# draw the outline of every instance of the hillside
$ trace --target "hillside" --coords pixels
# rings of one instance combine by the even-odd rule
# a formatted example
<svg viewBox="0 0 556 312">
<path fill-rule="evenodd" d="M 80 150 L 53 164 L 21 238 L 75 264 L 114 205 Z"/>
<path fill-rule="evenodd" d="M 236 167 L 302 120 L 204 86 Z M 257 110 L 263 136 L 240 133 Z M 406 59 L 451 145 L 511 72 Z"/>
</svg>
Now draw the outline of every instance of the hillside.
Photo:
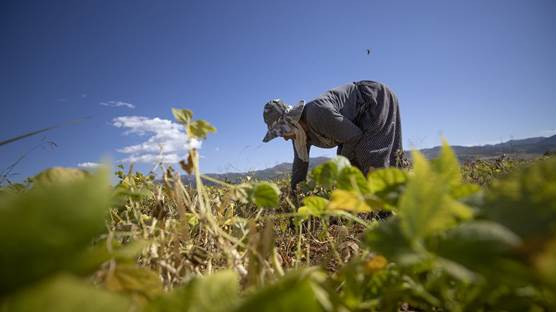
<svg viewBox="0 0 556 312">
<path fill-rule="evenodd" d="M 517 140 L 513 140 L 493 145 L 469 146 L 451 146 L 456 153 L 460 161 L 464 162 L 476 159 L 497 157 L 503 154 L 524 158 L 539 156 L 547 152 L 556 152 L 556 135 L 549 137 L 536 137 Z M 236 183 L 243 181 L 248 177 L 259 180 L 273 180 L 286 177 L 290 174 L 292 163 L 287 162 L 265 169 L 246 172 L 212 173 L 206 175 L 221 180 Z M 432 148 L 422 149 L 421 151 L 427 158 L 431 159 L 437 157 L 441 147 L 437 146 Z M 310 159 L 309 169 L 329 159 L 325 157 L 317 157 Z M 181 177 L 183 182 L 190 185 L 194 184 L 194 177 L 185 175 Z M 409 151 L 405 152 L 410 157 Z M 207 185 L 212 185 L 207 180 Z"/>
<path fill-rule="evenodd" d="M 518 140 L 512 140 L 498 144 L 491 145 L 471 146 L 451 146 L 458 156 L 461 162 L 480 158 L 487 158 L 496 157 L 504 154 L 509 155 L 513 155 L 526 158 L 541 155 L 547 152 L 552 152 L 556 151 L 556 135 L 549 137 L 537 137 Z M 431 159 L 437 156 L 440 150 L 439 146 L 421 150 L 427 158 Z"/>
</svg>

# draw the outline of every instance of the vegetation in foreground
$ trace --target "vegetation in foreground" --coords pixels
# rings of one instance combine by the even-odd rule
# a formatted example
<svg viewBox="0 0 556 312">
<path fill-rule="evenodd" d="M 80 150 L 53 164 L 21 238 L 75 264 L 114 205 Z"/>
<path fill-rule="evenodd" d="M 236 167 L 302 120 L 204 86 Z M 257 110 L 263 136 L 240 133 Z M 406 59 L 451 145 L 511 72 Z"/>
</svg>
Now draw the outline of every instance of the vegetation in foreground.
<svg viewBox="0 0 556 312">
<path fill-rule="evenodd" d="M 532 162 L 522 162 L 501 158 L 494 161 L 479 161 L 468 164 L 461 169 L 453 152 L 446 143 L 437 159 L 430 161 L 417 151 L 412 156 L 412 169 L 391 168 L 375 170 L 365 177 L 344 158 L 336 158 L 313 169 L 309 181 L 298 196 L 287 195 L 287 181 L 268 182 L 248 181 L 241 184 L 229 184 L 200 175 L 198 151 L 192 149 L 180 168 L 196 178 L 195 188 L 184 186 L 175 170 L 168 168 L 164 173 L 163 183 L 155 183 L 153 177 L 118 168 L 118 185 L 111 186 L 106 168 L 90 173 L 74 169 L 52 168 L 38 175 L 25 185 L 10 185 L 0 189 L 0 311 L 400 311 L 413 310 L 440 311 L 548 311 L 556 309 L 556 158 L 548 157 Z M 175 118 L 186 127 L 188 138 L 203 139 L 214 129 L 207 121 L 193 120 L 190 110 L 174 110 Z M 218 183 L 217 187 L 205 187 L 202 178 Z"/>
</svg>

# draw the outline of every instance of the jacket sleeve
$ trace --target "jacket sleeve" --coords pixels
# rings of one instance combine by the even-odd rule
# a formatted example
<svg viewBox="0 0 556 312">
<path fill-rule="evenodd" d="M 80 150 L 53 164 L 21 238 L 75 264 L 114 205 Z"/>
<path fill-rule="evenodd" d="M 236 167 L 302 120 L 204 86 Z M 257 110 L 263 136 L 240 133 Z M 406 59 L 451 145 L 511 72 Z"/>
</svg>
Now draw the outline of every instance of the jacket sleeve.
<svg viewBox="0 0 556 312">
<path fill-rule="evenodd" d="M 337 142 L 341 146 L 338 150 L 338 154 L 353 160 L 355 149 L 362 136 L 362 130 L 332 107 L 319 107 L 314 109 L 311 113 L 307 115 L 311 123 L 311 127 L 317 130 L 320 134 Z"/>
<path fill-rule="evenodd" d="M 309 163 L 304 161 L 300 159 L 295 148 L 295 146 L 292 139 L 292 144 L 294 152 L 294 159 L 292 167 L 291 184 L 291 190 L 295 190 L 297 184 L 302 181 L 305 180 L 308 172 Z M 310 149 L 310 145 L 307 145 L 307 150 L 309 155 Z"/>
</svg>

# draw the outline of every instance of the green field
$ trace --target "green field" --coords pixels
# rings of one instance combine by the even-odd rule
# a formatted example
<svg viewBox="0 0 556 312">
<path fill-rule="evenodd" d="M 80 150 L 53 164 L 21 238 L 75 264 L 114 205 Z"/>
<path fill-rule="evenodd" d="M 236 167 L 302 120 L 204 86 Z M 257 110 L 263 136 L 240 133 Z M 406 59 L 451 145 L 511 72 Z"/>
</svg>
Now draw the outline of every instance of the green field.
<svg viewBox="0 0 556 312">
<path fill-rule="evenodd" d="M 556 310 L 556 158 L 549 155 L 534 160 L 498 159 L 473 161 L 461 166 L 451 148 L 445 142 L 438 157 L 429 161 L 419 152 L 413 153 L 407 168 L 376 169 L 366 177 L 344 158 L 336 158 L 314 168 L 307 182 L 294 195 L 288 191 L 289 181 L 256 181 L 247 178 L 243 183 L 231 184 L 200 175 L 198 151 L 192 149 L 179 168 L 164 168 L 162 180 L 122 167 L 116 169 L 117 184 L 111 185 L 111 173 L 106 167 L 92 173 L 70 168 L 51 168 L 21 184 L 4 185 L 0 190 L 0 311 L 552 311 Z M 194 120 L 189 110 L 173 110 L 177 121 L 184 125 L 189 138 L 205 139 L 215 129 L 206 121 Z M 185 186 L 180 177 L 183 173 L 195 176 L 195 187 Z M 204 181 L 217 186 L 205 186 Z"/>
</svg>

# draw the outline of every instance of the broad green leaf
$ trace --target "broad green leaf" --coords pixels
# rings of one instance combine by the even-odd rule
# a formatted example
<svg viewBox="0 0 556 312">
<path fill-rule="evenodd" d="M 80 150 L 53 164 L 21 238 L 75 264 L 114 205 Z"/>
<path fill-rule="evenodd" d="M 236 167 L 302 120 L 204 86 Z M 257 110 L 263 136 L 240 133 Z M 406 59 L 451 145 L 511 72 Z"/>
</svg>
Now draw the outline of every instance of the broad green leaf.
<svg viewBox="0 0 556 312">
<path fill-rule="evenodd" d="M 335 184 L 338 177 L 341 171 L 345 168 L 350 166 L 350 163 L 348 159 L 342 156 L 338 156 L 326 162 L 315 167 L 311 172 L 311 176 L 314 181 L 318 184 L 327 187 L 331 187 Z"/>
<path fill-rule="evenodd" d="M 379 169 L 372 172 L 368 175 L 368 184 L 371 192 L 375 194 L 382 202 L 382 207 L 390 210 L 396 209 L 398 205 L 399 199 L 404 190 L 408 180 L 408 176 L 406 172 L 397 168 L 382 168 L 384 169 Z"/>
<path fill-rule="evenodd" d="M 176 311 L 191 312 L 219 312 L 232 311 L 239 304 L 239 294 L 240 288 L 238 275 L 231 271 L 221 271 L 205 277 L 199 278 L 195 278 L 186 285 L 160 297 L 149 304 L 146 309 L 147 312 L 172 312 Z"/>
<path fill-rule="evenodd" d="M 554 287 L 556 287 L 556 237 L 553 237 L 551 241 L 547 245 L 543 252 L 537 256 L 534 260 L 535 267 L 538 275 L 548 283 Z"/>
<path fill-rule="evenodd" d="M 407 183 L 408 177 L 406 172 L 400 169 L 396 168 L 383 168 L 372 171 L 368 176 L 368 183 L 372 193 L 378 193 L 386 191 L 389 189 L 393 189 L 396 188 L 400 185 Z"/>
<path fill-rule="evenodd" d="M 115 269 L 110 271 L 109 272 L 105 280 L 105 285 L 107 289 L 114 291 L 140 295 L 146 299 L 152 299 L 161 294 L 163 289 L 162 283 L 160 279 L 159 274 L 147 268 L 141 267 L 135 264 L 117 264 Z"/>
<path fill-rule="evenodd" d="M 447 273 L 457 279 L 463 282 L 468 283 L 475 282 L 478 278 L 477 274 L 470 270 L 464 266 L 456 262 L 447 259 L 441 258 L 437 258 L 439 259 L 435 259 L 435 266 L 441 270 Z"/>
<path fill-rule="evenodd" d="M 204 120 L 197 120 L 190 123 L 188 127 L 188 132 L 190 136 L 191 137 L 201 139 L 205 139 L 209 133 L 213 133 L 217 129 L 208 122 Z"/>
<path fill-rule="evenodd" d="M 355 167 L 350 166 L 346 166 L 340 171 L 337 182 L 337 188 L 345 190 L 353 191 L 357 191 L 363 194 L 367 194 L 370 193 L 370 189 L 366 179 L 359 169 Z"/>
<path fill-rule="evenodd" d="M 68 265 L 67 270 L 73 273 L 82 275 L 89 274 L 97 270 L 102 263 L 112 259 L 116 260 L 118 263 L 123 262 L 134 262 L 137 257 L 141 254 L 144 248 L 148 246 L 147 241 L 136 241 L 129 244 L 123 245 L 119 242 L 113 239 L 111 249 L 110 251 L 107 247 L 106 241 L 99 242 L 95 245 L 90 247 L 75 258 L 72 264 Z"/>
<path fill-rule="evenodd" d="M 343 170 L 345 168 L 351 166 L 350 160 L 345 157 L 339 155 L 328 161 L 335 164 L 338 171 L 339 172 Z"/>
<path fill-rule="evenodd" d="M 356 213 L 365 212 L 370 212 L 371 208 L 367 204 L 364 197 L 360 194 L 354 191 L 349 191 L 337 189 L 332 192 L 330 201 L 328 205 L 328 209 L 335 210 L 342 210 L 351 211 Z"/>
<path fill-rule="evenodd" d="M 100 311 L 113 312 L 117 312 L 130 311 L 131 307 L 130 300 L 117 294 L 100 289 L 74 277 L 67 275 L 59 275 L 55 277 L 50 278 L 23 290 L 4 300 L 0 305 L 0 311 L 27 312 L 33 312 L 37 311 L 46 312 L 96 312 Z"/>
<path fill-rule="evenodd" d="M 280 190 L 275 184 L 267 182 L 261 182 L 254 185 L 250 192 L 250 197 L 251 201 L 255 203 L 259 207 L 276 207 L 279 205 L 280 195 Z"/>
<path fill-rule="evenodd" d="M 329 201 L 321 197 L 315 196 L 308 196 L 303 199 L 304 206 L 300 207 L 298 210 L 299 213 L 304 216 L 314 216 L 318 217 L 322 216 L 325 212 L 327 208 Z"/>
<path fill-rule="evenodd" d="M 504 225 L 527 241 L 529 240 L 542 242 L 553 236 L 556 232 L 556 157 L 539 161 L 530 166 L 518 170 L 504 178 L 494 181 L 485 193 L 484 212 L 488 218 Z"/>
<path fill-rule="evenodd" d="M 422 260 L 422 255 L 415 252 L 412 248 L 409 240 L 405 236 L 401 228 L 399 217 L 390 217 L 382 222 L 378 223 L 365 233 L 364 241 L 371 251 L 378 253 L 384 256 L 389 260 L 402 265 L 408 265 L 413 264 L 418 261 Z"/>
<path fill-rule="evenodd" d="M 431 240 L 428 244 L 428 249 L 440 256 L 451 261 L 459 264 L 472 271 L 487 275 L 491 279 L 501 273 L 499 263 L 510 260 L 513 253 L 521 245 L 521 239 L 509 230 L 501 225 L 490 221 L 473 221 L 460 224 L 454 228 L 449 230 L 437 240 Z M 503 272 L 504 275 L 510 272 Z"/>
<path fill-rule="evenodd" d="M 462 178 L 460 170 L 459 162 L 455 153 L 454 152 L 445 140 L 442 141 L 442 147 L 440 152 L 439 157 L 431 161 L 432 167 L 437 174 L 440 178 L 442 182 L 447 184 L 451 188 L 460 185 L 462 182 Z"/>
<path fill-rule="evenodd" d="M 103 170 L 95 174 L 77 179 L 73 183 L 59 182 L 55 179 L 47 183 L 39 183 L 27 192 L 10 194 L 0 196 L 0 250 L 4 256 L 0 257 L 0 294 L 4 293 L 25 285 L 55 272 L 71 266 L 81 253 L 87 249 L 93 238 L 105 231 L 105 216 L 111 200 L 111 192 L 107 175 Z"/>
<path fill-rule="evenodd" d="M 177 121 L 182 124 L 187 125 L 191 120 L 193 114 L 191 110 L 185 109 L 180 109 L 172 108 L 172 112 L 176 121 Z"/>
<path fill-rule="evenodd" d="M 454 224 L 454 219 L 452 213 L 446 205 L 448 197 L 448 190 L 447 186 L 441 182 L 431 169 L 429 163 L 420 152 L 416 151 L 413 153 L 414 167 L 414 173 L 407 185 L 406 191 L 402 196 L 400 200 L 399 214 L 403 231 L 407 237 L 416 240 L 422 239 L 428 235 L 435 233 L 448 228 Z"/>
<path fill-rule="evenodd" d="M 322 307 L 327 307 L 329 311 L 332 308 L 327 293 L 323 290 L 317 277 L 318 272 L 309 271 L 303 272 L 296 272 L 290 273 L 273 284 L 259 290 L 255 293 L 247 297 L 244 301 L 235 311 L 246 311 L 277 312 L 302 311 L 306 312 L 319 311 L 325 311 Z"/>
<path fill-rule="evenodd" d="M 83 180 L 88 174 L 87 172 L 76 168 L 72 168 L 54 167 L 43 171 L 37 175 L 32 179 L 35 186 L 36 185 L 48 185 L 66 183 L 70 183 Z"/>
<path fill-rule="evenodd" d="M 464 184 L 460 184 L 451 188 L 451 196 L 456 199 L 460 199 L 468 197 L 477 193 L 480 191 L 480 186 L 475 184 L 466 183 Z"/>
</svg>

